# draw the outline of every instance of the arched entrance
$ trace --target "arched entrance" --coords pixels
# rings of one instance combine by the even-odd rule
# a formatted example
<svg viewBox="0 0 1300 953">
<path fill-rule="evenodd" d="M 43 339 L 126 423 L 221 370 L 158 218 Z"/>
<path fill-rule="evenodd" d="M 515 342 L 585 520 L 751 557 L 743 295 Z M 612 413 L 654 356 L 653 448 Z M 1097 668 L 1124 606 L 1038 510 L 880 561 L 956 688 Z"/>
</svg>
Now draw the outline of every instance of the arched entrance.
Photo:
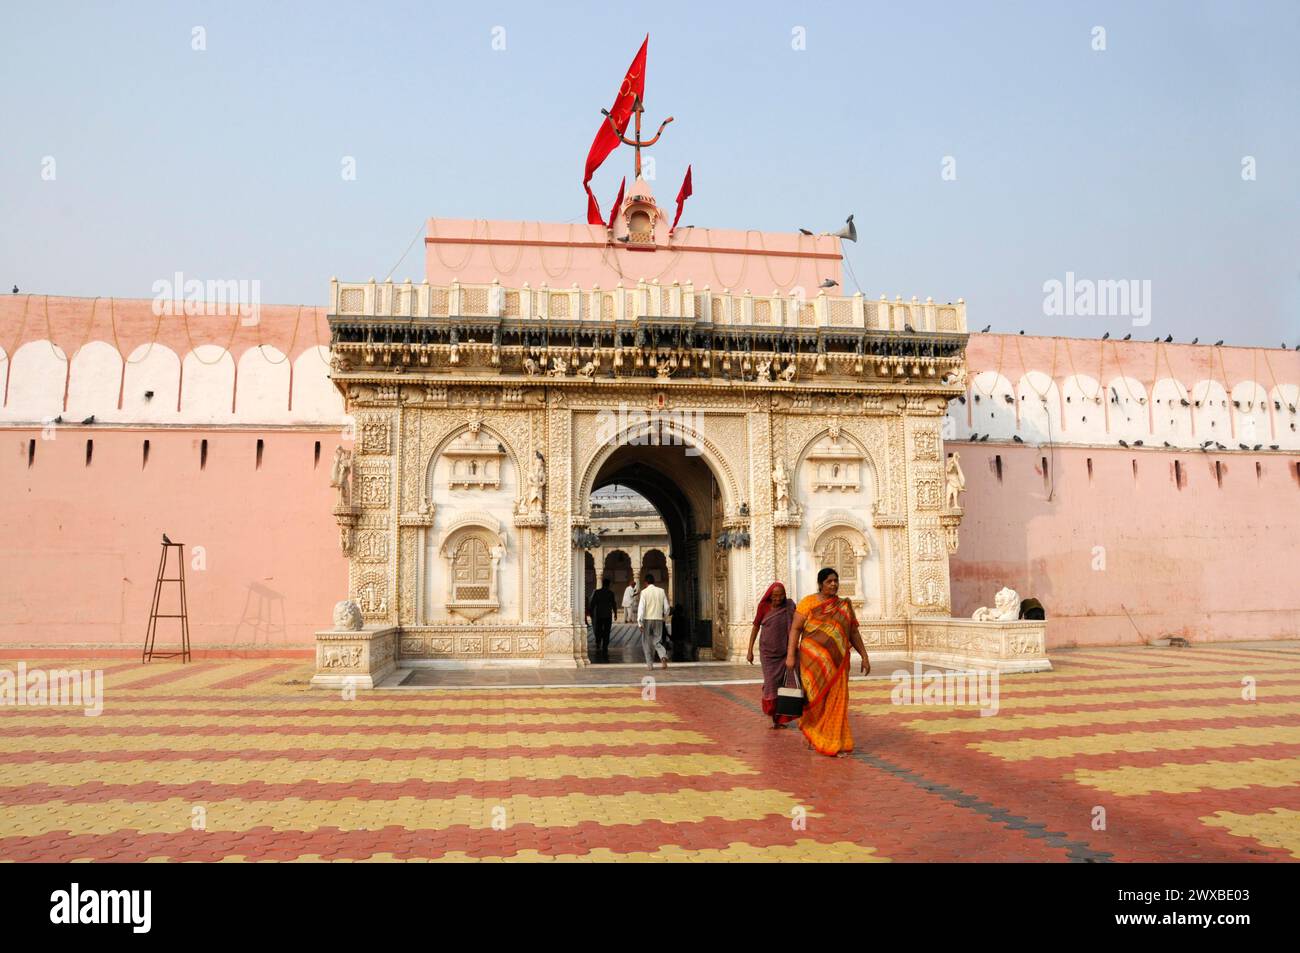
<svg viewBox="0 0 1300 953">
<path fill-rule="evenodd" d="M 711 659 L 716 605 L 714 571 L 714 541 L 720 522 L 719 490 L 712 470 L 700 455 L 687 445 L 641 445 L 630 443 L 617 447 L 597 469 L 586 504 L 591 516 L 590 528 L 599 535 L 607 560 L 616 553 L 636 568 L 635 582 L 640 583 L 648 572 L 667 593 L 672 611 L 671 627 L 675 660 Z M 661 541 L 642 535 L 648 527 L 641 521 L 630 519 L 609 505 L 610 490 L 619 488 L 640 499 L 653 510 L 656 531 L 667 538 Z M 616 575 L 613 584 L 621 606 L 622 588 Z"/>
<path fill-rule="evenodd" d="M 588 589 L 588 599 L 595 588 L 608 580 L 615 599 L 615 604 L 621 609 L 626 591 L 635 584 L 631 558 L 628 553 L 619 548 L 605 553 L 600 578 Z"/>
</svg>

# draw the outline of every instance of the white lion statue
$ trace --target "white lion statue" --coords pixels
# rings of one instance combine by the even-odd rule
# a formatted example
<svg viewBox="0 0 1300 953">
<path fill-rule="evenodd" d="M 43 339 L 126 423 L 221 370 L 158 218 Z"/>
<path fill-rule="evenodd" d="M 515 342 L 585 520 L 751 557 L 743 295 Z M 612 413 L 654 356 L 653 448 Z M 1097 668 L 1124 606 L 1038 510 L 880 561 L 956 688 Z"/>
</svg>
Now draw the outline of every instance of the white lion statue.
<svg viewBox="0 0 1300 953">
<path fill-rule="evenodd" d="M 1009 587 L 1004 587 L 995 596 L 994 607 L 981 607 L 974 612 L 972 616 L 973 621 L 989 622 L 1014 621 L 1018 619 L 1021 600 L 1017 592 Z"/>
<path fill-rule="evenodd" d="M 343 631 L 355 631 L 363 629 L 363 619 L 361 609 L 355 601 L 349 599 L 340 601 L 335 606 L 333 612 L 333 629 Z"/>
</svg>

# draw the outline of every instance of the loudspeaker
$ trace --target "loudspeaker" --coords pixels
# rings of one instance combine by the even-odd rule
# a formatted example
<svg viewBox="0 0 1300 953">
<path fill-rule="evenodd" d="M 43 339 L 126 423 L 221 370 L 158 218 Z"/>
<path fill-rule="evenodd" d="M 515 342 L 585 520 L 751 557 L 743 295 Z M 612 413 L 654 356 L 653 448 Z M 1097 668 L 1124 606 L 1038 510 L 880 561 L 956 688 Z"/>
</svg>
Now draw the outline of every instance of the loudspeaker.
<svg viewBox="0 0 1300 953">
<path fill-rule="evenodd" d="M 854 216 L 851 214 L 846 221 L 845 226 L 835 233 L 833 233 L 833 237 L 837 237 L 857 243 L 857 235 L 856 228 L 853 221 Z"/>
</svg>

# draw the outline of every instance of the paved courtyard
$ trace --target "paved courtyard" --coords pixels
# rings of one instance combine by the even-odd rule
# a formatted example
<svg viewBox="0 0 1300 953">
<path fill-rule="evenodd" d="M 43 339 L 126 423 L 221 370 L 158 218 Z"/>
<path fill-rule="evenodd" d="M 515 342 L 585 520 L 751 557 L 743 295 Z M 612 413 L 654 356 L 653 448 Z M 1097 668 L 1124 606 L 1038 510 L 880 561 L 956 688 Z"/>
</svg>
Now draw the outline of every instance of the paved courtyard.
<svg viewBox="0 0 1300 953">
<path fill-rule="evenodd" d="M 890 679 L 855 681 L 851 687 L 855 756 L 832 760 L 806 751 L 796 730 L 772 731 L 759 713 L 757 684 L 664 684 L 648 699 L 640 685 L 429 689 L 361 692 L 353 699 L 306 687 L 311 665 L 295 661 L 202 661 L 190 664 L 28 659 L 27 667 L 104 669 L 105 710 L 95 718 L 66 708 L 0 707 L 0 860 L 406 860 L 1285 861 L 1300 858 L 1300 645 L 1216 646 L 1181 649 L 1074 650 L 1053 653 L 1055 672 L 1001 678 L 998 714 L 983 718 L 975 708 L 894 705 Z"/>
</svg>

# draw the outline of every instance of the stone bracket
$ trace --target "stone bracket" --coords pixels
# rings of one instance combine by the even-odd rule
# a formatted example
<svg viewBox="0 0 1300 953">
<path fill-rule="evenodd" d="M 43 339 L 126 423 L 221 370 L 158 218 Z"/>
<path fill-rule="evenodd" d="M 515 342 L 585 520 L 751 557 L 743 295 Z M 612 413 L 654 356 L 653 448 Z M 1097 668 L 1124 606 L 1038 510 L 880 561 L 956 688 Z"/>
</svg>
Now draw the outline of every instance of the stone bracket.
<svg viewBox="0 0 1300 953">
<path fill-rule="evenodd" d="M 361 510 L 357 504 L 346 504 L 340 503 L 333 508 L 333 514 L 339 527 L 340 535 L 340 549 L 346 555 L 350 555 L 352 551 L 353 539 L 353 532 L 358 522 Z"/>
</svg>

